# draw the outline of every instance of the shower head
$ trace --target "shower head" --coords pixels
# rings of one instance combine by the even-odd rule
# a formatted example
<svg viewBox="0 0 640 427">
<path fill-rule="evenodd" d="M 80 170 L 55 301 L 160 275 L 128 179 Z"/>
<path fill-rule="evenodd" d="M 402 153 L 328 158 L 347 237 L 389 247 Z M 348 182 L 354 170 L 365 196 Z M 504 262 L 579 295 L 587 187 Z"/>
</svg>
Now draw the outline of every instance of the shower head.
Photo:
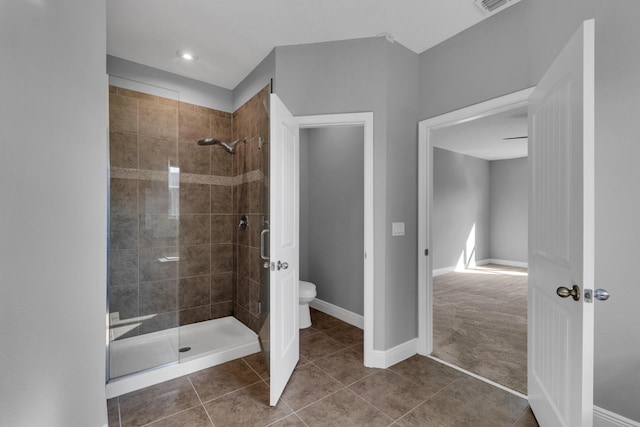
<svg viewBox="0 0 640 427">
<path fill-rule="evenodd" d="M 203 146 L 208 146 L 218 144 L 222 141 L 212 138 L 204 138 L 206 139 L 199 140 L 197 143 L 198 145 Z"/>
<path fill-rule="evenodd" d="M 239 139 L 230 143 L 225 142 L 214 138 L 206 138 L 198 141 L 198 145 L 204 146 L 219 145 L 223 147 L 227 152 L 231 154 L 235 154 L 235 149 L 238 143 L 242 142 L 246 142 L 246 138 Z"/>
</svg>

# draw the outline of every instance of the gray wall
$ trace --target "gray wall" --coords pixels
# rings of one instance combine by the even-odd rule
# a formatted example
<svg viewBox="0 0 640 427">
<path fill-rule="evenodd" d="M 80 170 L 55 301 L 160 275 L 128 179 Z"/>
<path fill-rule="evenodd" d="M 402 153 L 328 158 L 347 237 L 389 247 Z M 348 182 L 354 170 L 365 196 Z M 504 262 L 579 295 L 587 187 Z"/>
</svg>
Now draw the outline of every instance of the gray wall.
<svg viewBox="0 0 640 427">
<path fill-rule="evenodd" d="M 130 89 L 148 92 L 146 85 L 152 85 L 178 92 L 180 101 L 229 112 L 233 112 L 233 92 L 227 89 L 174 74 L 112 56 L 107 56 L 107 73 L 111 76 L 115 76 L 146 84 L 139 88 L 127 87 Z M 262 88 L 258 88 L 253 94 L 257 93 Z"/>
<path fill-rule="evenodd" d="M 638 242 L 640 234 L 640 203 L 637 185 L 640 180 L 640 169 L 636 166 L 640 155 L 640 128 L 638 100 L 640 96 L 640 56 L 635 48 L 640 42 L 640 26 L 636 23 L 640 12 L 640 2 L 618 1 L 596 2 L 596 115 L 596 242 L 596 259 L 595 272 L 596 286 L 608 289 L 613 296 L 608 302 L 596 305 L 596 331 L 595 398 L 596 404 L 640 422 L 640 406 L 637 401 L 640 394 L 640 312 L 636 302 L 640 300 L 640 281 L 636 267 Z"/>
<path fill-rule="evenodd" d="M 391 44 L 384 37 L 276 48 L 276 92 L 294 115 L 304 115 L 372 111 L 374 115 L 374 246 L 374 284 L 374 349 L 385 350 L 417 337 L 417 261 L 416 257 L 417 245 L 416 235 L 417 225 L 417 144 L 417 110 L 418 56 L 398 44 Z M 390 238 L 391 222 L 406 221 L 407 236 Z"/>
<path fill-rule="evenodd" d="M 432 239 L 433 268 L 437 269 L 456 266 L 462 257 L 464 265 L 471 259 L 478 261 L 490 258 L 490 165 L 489 161 L 434 147 L 433 174 L 433 198 Z M 473 254 L 467 247 L 467 241 L 475 242 Z"/>
<path fill-rule="evenodd" d="M 3 59 L 0 71 L 0 199 L 0 372 L 0 424 L 8 426 L 100 426 L 106 424 L 105 382 L 107 163 L 106 3 L 71 0 L 62 2 L 0 1 L 0 54 Z"/>
<path fill-rule="evenodd" d="M 433 243 L 433 269 L 439 269 L 457 266 L 461 258 L 468 262 L 471 253 L 467 253 L 467 241 L 474 224 L 475 232 L 473 236 L 475 243 L 474 261 L 497 259 L 520 262 L 528 262 L 528 179 L 527 158 L 489 161 L 434 147 L 433 217 L 432 221 Z"/>
<path fill-rule="evenodd" d="M 640 155 L 638 109 L 637 101 L 640 97 L 640 58 L 635 48 L 640 40 L 640 26 L 636 25 L 640 12 L 640 3 L 633 0 L 614 0 L 605 2 L 593 0 L 568 0 L 560 2 L 552 0 L 525 0 L 497 14 L 420 55 L 420 118 L 431 117 L 535 85 L 549 65 L 584 19 L 596 18 L 596 259 L 595 272 L 596 286 L 607 288 L 614 296 L 605 303 L 596 303 L 595 365 L 595 404 L 640 422 L 640 408 L 637 398 L 640 393 L 640 313 L 636 306 L 640 293 L 636 268 L 637 238 L 640 234 L 640 204 L 637 197 L 637 184 L 640 180 L 640 169 L 635 166 Z"/>
<path fill-rule="evenodd" d="M 307 151 L 305 160 L 301 154 L 301 175 L 307 175 L 306 191 L 301 187 L 300 244 L 307 250 L 306 271 L 302 268 L 304 250 L 301 250 L 301 271 L 300 278 L 316 284 L 319 299 L 363 316 L 364 295 L 363 243 L 364 237 L 364 129 L 360 127 L 309 128 L 307 141 L 301 141 L 301 151 Z"/>
<path fill-rule="evenodd" d="M 504 260 L 528 263 L 528 162 L 526 157 L 523 158 L 491 161 L 490 166 L 490 258 Z"/>
<path fill-rule="evenodd" d="M 385 349 L 401 344 L 417 336 L 417 284 L 417 256 L 418 251 L 417 230 L 417 130 L 417 118 L 418 96 L 416 89 L 419 77 L 418 56 L 398 43 L 392 44 L 387 43 L 389 69 L 386 86 L 387 106 L 387 145 L 386 160 L 387 164 L 386 185 L 387 189 L 386 200 L 387 221 L 384 231 L 390 236 L 392 222 L 405 222 L 405 236 L 388 238 L 386 242 L 386 288 L 384 296 L 387 316 L 385 327 L 387 341 Z M 379 172 L 374 168 L 374 175 Z"/>
<path fill-rule="evenodd" d="M 301 280 L 308 280 L 309 274 L 309 201 L 308 192 L 309 194 L 309 133 L 310 129 L 300 129 L 300 151 L 300 216 L 299 239 L 299 276 Z"/>
<path fill-rule="evenodd" d="M 261 62 L 258 66 L 247 75 L 233 90 L 233 111 L 235 111 L 271 82 L 272 79 L 275 79 L 275 49 L 273 49 Z"/>
</svg>

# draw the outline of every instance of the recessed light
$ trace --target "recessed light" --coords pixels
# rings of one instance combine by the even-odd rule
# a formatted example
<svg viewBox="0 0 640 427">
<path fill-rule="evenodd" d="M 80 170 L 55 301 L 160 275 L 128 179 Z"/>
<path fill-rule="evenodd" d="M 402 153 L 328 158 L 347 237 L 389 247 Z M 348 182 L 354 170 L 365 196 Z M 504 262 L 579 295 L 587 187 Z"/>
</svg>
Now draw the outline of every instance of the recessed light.
<svg viewBox="0 0 640 427">
<path fill-rule="evenodd" d="M 177 56 L 187 61 L 193 61 L 197 59 L 199 57 L 192 52 L 184 50 L 179 50 L 176 52 Z"/>
</svg>

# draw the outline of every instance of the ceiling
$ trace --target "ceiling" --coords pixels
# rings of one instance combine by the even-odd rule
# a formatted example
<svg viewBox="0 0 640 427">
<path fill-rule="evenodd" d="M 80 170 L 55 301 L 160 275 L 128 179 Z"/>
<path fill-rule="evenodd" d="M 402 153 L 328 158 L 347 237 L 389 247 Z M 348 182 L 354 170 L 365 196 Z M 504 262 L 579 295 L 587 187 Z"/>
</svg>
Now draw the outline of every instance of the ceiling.
<svg viewBox="0 0 640 427">
<path fill-rule="evenodd" d="M 515 109 L 444 128 L 435 130 L 433 134 L 434 146 L 467 155 L 487 160 L 495 160 L 526 157 L 528 150 L 528 138 L 505 140 L 504 138 L 527 136 L 528 131 L 527 114 L 527 106 Z"/>
<path fill-rule="evenodd" d="M 107 53 L 111 55 L 229 89 L 235 88 L 275 46 L 291 45 L 370 37 L 385 35 L 419 54 L 487 17 L 471 0 L 404 0 L 400 2 L 373 0 L 164 0 L 108 0 L 107 5 Z M 199 57 L 196 61 L 188 62 L 176 56 L 177 50 L 191 50 Z"/>
</svg>

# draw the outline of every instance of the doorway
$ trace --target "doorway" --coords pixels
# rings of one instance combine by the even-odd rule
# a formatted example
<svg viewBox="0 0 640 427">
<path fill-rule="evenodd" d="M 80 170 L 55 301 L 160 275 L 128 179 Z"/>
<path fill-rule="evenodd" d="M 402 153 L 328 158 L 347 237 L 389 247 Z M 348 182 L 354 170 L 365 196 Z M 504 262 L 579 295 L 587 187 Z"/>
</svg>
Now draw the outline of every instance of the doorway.
<svg viewBox="0 0 640 427">
<path fill-rule="evenodd" d="M 441 208 L 452 201 L 434 199 L 434 178 L 438 172 L 441 176 L 443 163 L 450 162 L 449 167 L 444 169 L 457 180 L 478 185 L 477 178 L 468 176 L 469 169 L 476 168 L 489 187 L 491 179 L 490 164 L 494 160 L 475 160 L 474 156 L 487 157 L 490 150 L 477 143 L 468 146 L 469 152 L 464 153 L 461 147 L 447 141 L 447 136 L 453 136 L 452 140 L 459 140 L 454 133 L 469 130 L 473 132 L 473 124 L 502 115 L 526 113 L 527 101 L 532 89 L 528 89 L 420 122 L 419 127 L 419 230 L 420 252 L 427 256 L 421 256 L 419 262 L 419 329 L 418 352 L 424 355 L 434 355 L 434 350 L 438 350 L 434 340 L 434 323 L 438 317 L 442 321 L 441 313 L 434 313 L 434 301 L 442 296 L 434 292 L 434 276 L 442 278 L 442 274 L 456 275 L 456 270 L 470 278 L 470 273 L 480 277 L 500 274 L 504 277 L 521 275 L 523 271 L 508 270 L 526 266 L 526 249 L 514 258 L 524 258 L 524 262 L 509 263 L 509 255 L 491 256 L 490 243 L 491 218 L 487 214 L 490 209 L 490 200 L 483 202 L 475 196 L 477 206 L 470 206 L 447 213 L 439 212 L 439 219 L 446 218 L 444 223 L 450 223 L 457 214 L 464 223 L 449 236 L 442 236 L 443 225 L 439 223 L 435 203 L 439 202 Z M 503 135 L 511 141 L 522 139 L 526 147 L 526 128 L 523 133 Z M 468 372 L 486 379 L 482 374 L 469 369 Z M 495 379 L 488 378 L 491 383 L 505 387 Z M 522 156 L 506 154 L 503 159 Z M 475 218 L 468 217 L 469 211 L 474 211 Z M 493 264 L 512 264 L 504 268 Z M 457 316 L 454 322 L 466 316 Z M 509 148 L 516 148 L 518 144 L 512 144 Z M 526 362 L 526 337 L 524 355 Z M 526 323 L 526 308 L 523 319 Z M 468 304 L 475 302 L 472 297 Z M 486 188 L 488 199 L 490 190 Z M 465 334 L 474 334 L 471 330 Z M 440 354 L 445 353 L 441 347 Z M 471 352 L 477 349 L 467 349 Z M 526 186 L 524 193 L 526 199 Z"/>
<path fill-rule="evenodd" d="M 363 303 L 363 315 L 361 320 L 349 316 L 348 311 L 344 310 L 345 317 L 341 319 L 353 324 L 360 321 L 363 325 L 357 325 L 364 328 L 364 365 L 370 367 L 374 367 L 373 340 L 374 335 L 373 326 L 374 283 L 373 268 L 374 262 L 373 225 L 373 113 L 367 112 L 365 113 L 357 113 L 305 116 L 296 117 L 302 133 L 307 129 L 328 129 L 340 127 L 356 127 L 362 130 L 364 134 L 364 156 L 363 161 L 364 183 L 364 215 L 363 222 L 364 236 L 362 248 L 363 252 L 362 265 L 364 282 Z M 340 319 L 340 311 L 329 313 Z M 359 268 L 355 264 L 352 268 Z"/>
<path fill-rule="evenodd" d="M 363 330 L 364 280 L 364 269 L 356 267 L 361 265 L 364 236 L 363 220 L 364 216 L 364 134 L 362 125 L 300 129 L 300 280 L 316 285 L 317 296 L 312 302 L 312 307 L 329 314 L 334 311 L 348 323 Z"/>
</svg>

